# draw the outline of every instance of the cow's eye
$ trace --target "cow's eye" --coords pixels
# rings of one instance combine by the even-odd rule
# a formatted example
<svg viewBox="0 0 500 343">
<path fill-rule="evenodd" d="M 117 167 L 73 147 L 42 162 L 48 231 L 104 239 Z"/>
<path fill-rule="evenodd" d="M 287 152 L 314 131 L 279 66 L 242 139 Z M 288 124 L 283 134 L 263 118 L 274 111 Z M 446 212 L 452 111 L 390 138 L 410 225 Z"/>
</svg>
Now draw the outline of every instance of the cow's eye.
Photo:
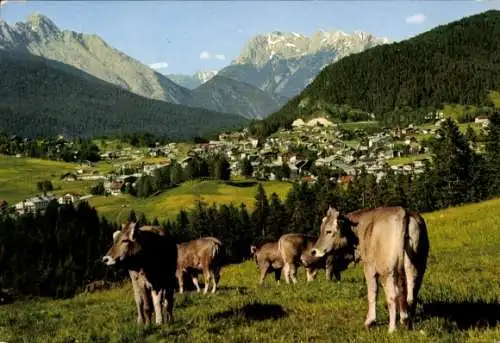
<svg viewBox="0 0 500 343">
<path fill-rule="evenodd" d="M 327 235 L 328 233 L 328 235 L 332 233 L 332 231 L 331 230 L 327 230 L 326 233 Z"/>
</svg>

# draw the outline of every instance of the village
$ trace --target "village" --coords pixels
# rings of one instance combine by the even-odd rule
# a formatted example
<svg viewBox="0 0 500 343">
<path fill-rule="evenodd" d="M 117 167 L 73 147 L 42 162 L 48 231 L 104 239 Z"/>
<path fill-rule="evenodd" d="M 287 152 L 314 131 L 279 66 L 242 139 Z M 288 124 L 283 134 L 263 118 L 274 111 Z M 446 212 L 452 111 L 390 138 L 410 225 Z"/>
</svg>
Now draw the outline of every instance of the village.
<svg viewBox="0 0 500 343">
<path fill-rule="evenodd" d="M 183 155 L 179 148 L 179 143 L 170 143 L 163 146 L 158 145 L 144 149 L 135 149 L 128 147 L 118 150 L 106 151 L 101 154 L 102 163 L 112 163 L 113 170 L 104 174 L 93 168 L 93 163 L 87 161 L 74 171 L 61 175 L 61 179 L 66 182 L 81 180 L 102 182 L 105 196 L 121 196 L 126 184 L 134 185 L 142 175 L 153 175 L 155 170 L 168 167 L 175 159 L 184 169 L 190 160 L 197 158 L 207 158 L 214 155 L 223 155 L 229 163 L 232 178 L 243 175 L 243 163 L 246 159 L 251 166 L 252 173 L 251 177 L 260 180 L 274 180 L 315 182 L 317 178 L 314 171 L 321 167 L 340 172 L 336 182 L 347 183 L 356 172 L 363 168 L 379 180 L 385 175 L 385 171 L 390 168 L 397 173 L 411 173 L 418 174 L 423 172 L 429 151 L 423 140 L 434 135 L 444 117 L 441 111 L 433 114 L 436 123 L 422 127 L 411 124 L 404 128 L 386 129 L 367 136 L 362 129 L 351 130 L 350 138 L 345 136 L 345 130 L 325 117 L 319 117 L 308 120 L 298 119 L 293 122 L 289 130 L 281 129 L 261 143 L 250 135 L 247 129 L 235 132 L 218 134 L 218 139 L 198 144 L 193 144 Z M 68 193 L 58 198 L 50 194 L 35 196 L 15 204 L 17 214 L 43 212 L 50 201 L 56 200 L 61 204 L 74 203 L 90 198 L 91 194 Z M 476 117 L 475 123 L 485 128 L 488 123 L 487 117 Z M 289 170 L 284 177 L 280 171 L 283 167 Z M 144 159 L 155 159 L 154 164 Z"/>
</svg>

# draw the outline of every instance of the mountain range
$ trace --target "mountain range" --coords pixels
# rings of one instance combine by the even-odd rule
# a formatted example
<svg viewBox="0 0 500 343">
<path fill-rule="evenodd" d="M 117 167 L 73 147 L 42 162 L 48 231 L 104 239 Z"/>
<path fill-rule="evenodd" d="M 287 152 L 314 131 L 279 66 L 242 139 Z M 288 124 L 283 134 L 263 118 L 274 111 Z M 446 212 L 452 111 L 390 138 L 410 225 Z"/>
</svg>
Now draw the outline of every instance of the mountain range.
<svg viewBox="0 0 500 343">
<path fill-rule="evenodd" d="M 216 70 L 202 70 L 197 72 L 192 75 L 178 74 L 165 74 L 168 78 L 181 86 L 192 90 L 200 86 L 208 81 L 215 76 L 219 72 Z"/>
<path fill-rule="evenodd" d="M 447 104 L 479 106 L 495 106 L 493 101 L 500 90 L 500 10 L 490 10 L 483 13 L 467 17 L 435 28 L 409 39 L 396 43 L 380 45 L 359 53 L 344 58 L 324 68 L 311 84 L 279 110 L 258 123 L 254 128 L 264 135 L 270 134 L 279 128 L 289 126 L 295 119 L 319 112 L 327 112 L 337 105 L 347 105 L 352 108 L 374 113 L 378 119 L 384 121 L 386 117 L 399 111 L 404 111 L 406 116 L 411 116 L 417 110 L 431 110 L 440 109 Z"/>
<path fill-rule="evenodd" d="M 26 53 L 0 50 L 0 132 L 6 132 L 29 137 L 42 136 L 53 136 L 63 133 L 70 136 L 82 136 L 87 137 L 140 132 L 148 132 L 174 140 L 184 140 L 199 136 L 213 135 L 223 130 L 229 130 L 244 127 L 248 121 L 240 116 L 212 111 L 200 108 L 194 108 L 139 96 L 119 86 L 106 82 L 83 71 L 63 63 Z"/>
<path fill-rule="evenodd" d="M 378 39 L 369 34 L 358 32 L 348 35 L 339 31 L 331 32 L 318 32 L 310 38 L 294 33 L 275 32 L 255 37 L 248 42 L 240 56 L 229 66 L 219 71 L 202 71 L 192 75 L 163 75 L 109 45 L 99 36 L 92 34 L 85 34 L 60 29 L 46 16 L 35 13 L 24 22 L 20 22 L 10 25 L 0 19 L 0 49 L 31 54 L 68 64 L 104 81 L 114 84 L 139 95 L 154 99 L 192 107 L 200 107 L 240 115 L 247 118 L 262 118 L 279 109 L 286 99 L 298 94 L 316 75 L 324 66 L 352 53 L 380 44 L 386 43 L 388 39 Z M 228 79 L 233 80 L 230 88 Z M 213 78 L 216 74 L 221 78 Z"/>
<path fill-rule="evenodd" d="M 265 91 L 275 93 L 288 98 L 294 97 L 308 85 L 324 67 L 345 57 L 379 45 L 389 43 L 389 38 L 378 38 L 368 33 L 358 31 L 350 35 L 340 31 L 317 31 L 310 38 L 295 32 L 285 33 L 276 31 L 270 33 L 258 35 L 250 40 L 244 48 L 240 56 L 229 66 L 221 70 L 218 74 L 230 78 L 253 85 Z"/>
</svg>

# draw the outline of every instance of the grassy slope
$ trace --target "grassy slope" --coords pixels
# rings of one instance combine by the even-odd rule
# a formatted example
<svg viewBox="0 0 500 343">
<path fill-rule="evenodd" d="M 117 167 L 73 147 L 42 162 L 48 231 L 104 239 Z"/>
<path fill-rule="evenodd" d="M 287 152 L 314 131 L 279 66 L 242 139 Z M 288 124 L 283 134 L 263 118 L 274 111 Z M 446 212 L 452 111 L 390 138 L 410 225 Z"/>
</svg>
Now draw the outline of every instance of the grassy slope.
<svg viewBox="0 0 500 343">
<path fill-rule="evenodd" d="M 141 199 L 125 195 L 109 197 L 100 196 L 89 199 L 90 204 L 98 209 L 99 213 L 112 220 L 124 220 L 132 207 L 138 213 L 143 212 L 149 218 L 157 217 L 163 219 L 174 217 L 182 208 L 186 209 L 194 207 L 196 199 L 209 203 L 228 204 L 232 202 L 238 207 L 242 201 L 252 208 L 257 188 L 255 183 L 236 182 L 232 185 L 221 182 L 211 181 L 202 182 L 187 182 L 179 187 L 165 192 L 153 198 Z M 12 204 L 23 199 L 37 194 L 36 183 L 41 180 L 50 179 L 56 189 L 53 193 L 57 195 L 69 192 L 87 194 L 89 186 L 94 185 L 96 181 L 82 181 L 64 182 L 60 180 L 60 176 L 65 173 L 79 168 L 78 164 L 28 158 L 18 158 L 0 155 L 0 199 L 6 200 Z M 288 183 L 274 181 L 263 184 L 269 197 L 274 191 L 283 199 L 292 185 Z M 112 169 L 111 165 L 105 162 L 99 162 L 95 168 L 101 172 Z M 147 161 L 164 160 L 164 158 L 146 158 Z"/>
<path fill-rule="evenodd" d="M 500 254 L 498 248 L 500 241 L 500 214 L 497 210 L 500 205 L 500 198 L 492 201 L 431 213 L 425 215 L 430 234 L 431 246 L 429 265 L 420 295 L 422 302 L 418 309 L 419 317 L 414 331 L 400 330 L 391 337 L 387 335 L 387 314 L 383 291 L 379 292 L 378 315 L 380 325 L 369 332 L 362 328 L 366 307 L 366 293 L 361 266 L 351 268 L 343 274 L 343 280 L 339 283 L 325 282 L 321 273 L 317 281 L 306 285 L 302 268 L 300 274 L 300 283 L 293 287 L 286 285 L 277 286 L 270 278 L 266 287 L 257 287 L 258 274 L 253 263 L 249 262 L 224 268 L 222 272 L 220 293 L 206 296 L 191 293 L 175 296 L 174 323 L 157 329 L 142 331 L 135 326 L 136 315 L 130 285 L 91 295 L 81 295 L 73 299 L 56 301 L 46 300 L 21 302 L 0 307 L 0 339 L 10 342 L 133 342 L 137 341 L 152 342 L 330 342 L 334 341 L 345 342 L 493 342 L 500 337 L 500 326 L 484 328 L 484 324 L 499 318 L 500 285 L 497 280 L 500 273 Z"/>
<path fill-rule="evenodd" d="M 10 156 L 0 155 L 0 199 L 6 200 L 10 203 L 20 201 L 24 198 L 36 195 L 37 193 L 36 182 L 48 179 L 52 181 L 55 188 L 62 187 L 54 193 L 58 194 L 62 192 L 71 191 L 80 192 L 91 184 L 85 181 L 67 182 L 62 182 L 59 177 L 66 172 L 75 171 L 79 165 L 75 164 L 39 159 L 16 158 Z"/>
<path fill-rule="evenodd" d="M 257 184 L 250 184 L 248 187 L 244 182 L 239 186 L 230 185 L 222 182 L 212 181 L 204 181 L 200 182 L 187 182 L 176 188 L 167 191 L 155 197 L 144 199 L 136 198 L 126 195 L 107 198 L 103 196 L 91 198 L 89 201 L 91 205 L 97 208 L 101 214 L 112 220 L 116 220 L 120 222 L 124 220 L 132 207 L 136 213 L 143 213 L 149 218 L 156 217 L 160 219 L 174 218 L 181 209 L 187 209 L 195 207 L 195 201 L 200 200 L 209 204 L 215 203 L 220 204 L 227 204 L 232 203 L 238 207 L 242 202 L 246 203 L 249 208 L 253 208 L 254 199 L 257 188 Z M 264 183 L 264 187 L 269 197 L 275 191 L 283 200 L 291 186 L 289 183 L 274 181 Z"/>
</svg>

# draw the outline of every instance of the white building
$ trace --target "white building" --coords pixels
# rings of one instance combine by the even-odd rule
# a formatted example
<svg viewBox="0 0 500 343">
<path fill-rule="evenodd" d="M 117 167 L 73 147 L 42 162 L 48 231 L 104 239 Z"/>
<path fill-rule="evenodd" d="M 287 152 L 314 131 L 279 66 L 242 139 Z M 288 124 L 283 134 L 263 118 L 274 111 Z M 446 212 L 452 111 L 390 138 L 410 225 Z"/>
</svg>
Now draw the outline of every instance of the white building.
<svg viewBox="0 0 500 343">
<path fill-rule="evenodd" d="M 67 204 L 67 205 L 72 204 L 77 204 L 80 200 L 81 197 L 79 195 L 72 193 L 66 193 L 66 194 L 62 196 L 58 199 L 58 203 L 62 205 Z"/>
<path fill-rule="evenodd" d="M 40 212 L 43 213 L 46 209 L 51 201 L 56 199 L 56 197 L 52 195 L 41 195 L 43 196 L 38 196 L 23 200 L 15 205 L 15 209 L 19 214 L 34 213 Z"/>
</svg>

